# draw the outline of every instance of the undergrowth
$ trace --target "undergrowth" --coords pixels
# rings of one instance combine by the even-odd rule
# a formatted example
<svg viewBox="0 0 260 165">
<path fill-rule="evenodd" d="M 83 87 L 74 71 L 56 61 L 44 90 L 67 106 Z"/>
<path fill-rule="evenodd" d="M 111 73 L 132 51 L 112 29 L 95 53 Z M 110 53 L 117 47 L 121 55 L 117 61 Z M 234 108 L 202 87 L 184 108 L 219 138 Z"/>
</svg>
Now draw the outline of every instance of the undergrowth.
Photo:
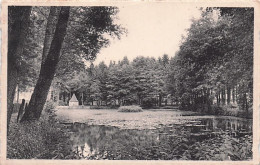
<svg viewBox="0 0 260 165">
<path fill-rule="evenodd" d="M 54 118 L 55 115 L 53 110 L 54 106 L 51 102 L 46 103 L 44 111 L 41 117 L 38 121 L 21 123 L 16 123 L 16 115 L 13 115 L 11 121 L 10 128 L 7 139 L 7 158 L 12 159 L 68 159 L 75 158 L 71 148 L 71 144 L 68 133 L 62 129 L 63 126 L 58 123 Z"/>
</svg>

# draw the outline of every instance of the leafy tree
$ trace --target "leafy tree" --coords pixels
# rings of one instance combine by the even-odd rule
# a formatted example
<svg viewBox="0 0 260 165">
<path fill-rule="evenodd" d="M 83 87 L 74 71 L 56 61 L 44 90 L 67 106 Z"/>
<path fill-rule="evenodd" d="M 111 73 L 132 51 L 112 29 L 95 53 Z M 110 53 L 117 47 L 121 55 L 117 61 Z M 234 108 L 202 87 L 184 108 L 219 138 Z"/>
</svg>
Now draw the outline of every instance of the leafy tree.
<svg viewBox="0 0 260 165">
<path fill-rule="evenodd" d="M 127 57 L 128 56 L 125 56 L 122 61 L 121 64 L 122 65 L 129 65 L 129 61 Z"/>
<path fill-rule="evenodd" d="M 40 7 L 34 6 L 36 7 L 32 7 L 31 12 L 29 24 L 27 37 L 25 38 L 23 51 L 22 53 L 18 58 L 19 62 L 18 63 L 18 94 L 17 92 L 18 97 L 16 98 L 19 98 L 19 91 L 26 91 L 30 88 L 35 86 L 40 69 L 41 58 L 42 52 L 42 43 L 44 39 L 44 28 L 42 27 L 46 26 L 46 22 L 45 17 L 46 16 L 41 13 L 46 13 L 48 12 L 47 7 Z"/>
<path fill-rule="evenodd" d="M 164 54 L 162 58 L 162 62 L 164 66 L 168 65 L 169 63 L 169 58 L 167 54 Z"/>
</svg>

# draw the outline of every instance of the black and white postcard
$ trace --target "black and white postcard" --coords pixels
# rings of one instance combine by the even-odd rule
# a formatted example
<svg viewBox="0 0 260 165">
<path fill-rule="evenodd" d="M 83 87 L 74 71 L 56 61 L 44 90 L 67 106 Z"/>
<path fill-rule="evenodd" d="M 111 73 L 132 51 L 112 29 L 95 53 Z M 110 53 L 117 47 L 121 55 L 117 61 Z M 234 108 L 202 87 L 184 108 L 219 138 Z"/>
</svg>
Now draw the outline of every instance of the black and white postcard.
<svg viewBox="0 0 260 165">
<path fill-rule="evenodd" d="M 139 164 L 259 164 L 259 103 L 260 41 L 259 32 L 260 4 L 256 1 L 143 1 L 23 1 L 2 1 L 1 32 L 2 37 L 1 76 L 1 164 Z"/>
</svg>

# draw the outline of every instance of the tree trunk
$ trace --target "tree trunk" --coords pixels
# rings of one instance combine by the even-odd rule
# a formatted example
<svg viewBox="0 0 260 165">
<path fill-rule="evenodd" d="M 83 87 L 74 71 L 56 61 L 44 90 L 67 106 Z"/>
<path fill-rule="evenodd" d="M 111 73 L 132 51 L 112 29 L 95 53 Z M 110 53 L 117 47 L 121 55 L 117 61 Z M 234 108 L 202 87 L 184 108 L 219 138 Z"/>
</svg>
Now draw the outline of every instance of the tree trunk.
<svg viewBox="0 0 260 165">
<path fill-rule="evenodd" d="M 16 65 L 14 59 L 9 59 L 10 56 L 8 52 L 8 82 L 7 104 L 7 130 L 9 127 L 9 125 L 11 117 L 13 110 L 13 101 L 15 93 L 15 91 L 17 83 L 17 70 Z"/>
<path fill-rule="evenodd" d="M 26 111 L 24 115 L 21 120 L 21 122 L 24 121 L 28 121 L 32 120 L 39 119 L 45 103 L 47 98 L 48 92 L 50 88 L 55 72 L 60 56 L 60 52 L 64 38 L 66 34 L 67 24 L 69 16 L 69 13 L 70 7 L 61 7 L 61 8 L 56 28 L 50 48 L 49 52 L 44 63 L 41 66 L 40 74 L 38 80 Z"/>
<path fill-rule="evenodd" d="M 66 103 L 66 94 L 64 90 L 63 95 L 63 102 Z"/>
<path fill-rule="evenodd" d="M 231 88 L 229 87 L 227 87 L 227 104 L 230 104 L 231 96 Z"/>
<path fill-rule="evenodd" d="M 20 94 L 19 89 L 19 84 L 18 82 L 17 84 L 17 105 L 19 102 L 19 92 Z M 17 81 L 19 82 L 19 80 Z"/>
<path fill-rule="evenodd" d="M 17 124 L 19 121 L 20 116 L 22 116 L 24 109 L 25 103 L 25 99 L 22 99 L 22 102 L 19 108 L 17 119 Z"/>
<path fill-rule="evenodd" d="M 221 103 L 221 91 L 219 91 L 218 98 L 219 96 L 219 101 L 218 105 L 222 104 Z"/>
<path fill-rule="evenodd" d="M 9 129 L 9 125 L 11 117 L 13 110 L 13 103 L 17 82 L 17 78 L 18 76 L 17 71 L 17 67 L 18 57 L 22 55 L 24 44 L 24 40 L 26 39 L 28 28 L 29 30 L 29 24 L 31 9 L 31 7 L 20 7 L 22 6 L 16 7 L 13 6 L 8 8 L 8 66 L 7 85 L 8 83 L 7 92 L 7 130 Z"/>
<path fill-rule="evenodd" d="M 247 97 L 245 92 L 243 95 L 243 100 L 242 109 L 245 111 L 247 111 Z"/>
<path fill-rule="evenodd" d="M 218 106 L 220 101 L 219 94 L 219 90 L 216 95 L 217 99 L 217 104 Z"/>
<path fill-rule="evenodd" d="M 83 105 L 84 99 L 84 95 L 82 91 L 82 100 L 81 98 L 82 102 L 81 104 L 82 104 L 83 107 L 84 103 Z"/>
<path fill-rule="evenodd" d="M 222 96 L 221 94 L 222 99 L 222 103 L 224 106 L 226 101 L 225 96 L 225 89 L 226 88 L 222 89 Z"/>
<path fill-rule="evenodd" d="M 218 106 L 219 104 L 219 92 L 217 92 L 216 95 L 216 102 Z"/>
<path fill-rule="evenodd" d="M 160 93 L 159 96 L 159 107 L 161 107 L 162 97 Z"/>
<path fill-rule="evenodd" d="M 235 87 L 233 87 L 232 94 L 232 102 L 235 103 Z"/>
<path fill-rule="evenodd" d="M 244 94 L 245 100 L 245 107 L 246 113 L 246 117 L 250 116 L 249 115 L 248 103 L 247 94 L 246 93 Z"/>
<path fill-rule="evenodd" d="M 57 7 L 54 6 L 50 7 L 50 12 L 48 17 L 46 29 L 45 34 L 44 45 L 42 57 L 42 63 L 41 61 L 42 65 L 45 61 L 49 51 L 51 44 L 52 39 L 55 31 L 55 25 L 57 24 L 58 16 L 60 9 L 60 7 Z"/>
</svg>

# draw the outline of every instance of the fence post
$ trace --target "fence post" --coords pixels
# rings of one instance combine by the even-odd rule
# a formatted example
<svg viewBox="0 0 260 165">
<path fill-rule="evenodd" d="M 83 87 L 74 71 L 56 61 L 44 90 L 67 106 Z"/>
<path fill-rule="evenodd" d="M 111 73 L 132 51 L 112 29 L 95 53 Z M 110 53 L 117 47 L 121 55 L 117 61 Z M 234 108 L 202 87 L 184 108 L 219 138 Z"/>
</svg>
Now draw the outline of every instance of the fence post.
<svg viewBox="0 0 260 165">
<path fill-rule="evenodd" d="M 21 115 L 22 117 L 22 115 L 24 108 L 25 103 L 25 99 L 22 99 L 22 102 L 19 108 L 17 119 L 17 124 Z"/>
</svg>

